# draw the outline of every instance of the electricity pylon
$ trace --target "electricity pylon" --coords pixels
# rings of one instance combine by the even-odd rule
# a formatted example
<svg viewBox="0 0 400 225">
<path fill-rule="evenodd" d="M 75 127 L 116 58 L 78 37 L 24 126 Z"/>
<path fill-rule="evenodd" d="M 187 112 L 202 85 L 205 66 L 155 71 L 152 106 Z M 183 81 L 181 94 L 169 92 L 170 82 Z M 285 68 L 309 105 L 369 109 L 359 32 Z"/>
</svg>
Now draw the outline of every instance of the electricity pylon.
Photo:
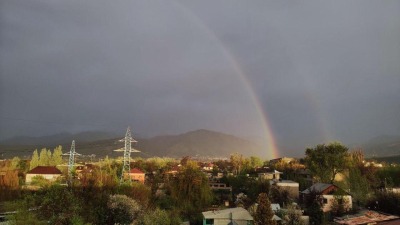
<svg viewBox="0 0 400 225">
<path fill-rule="evenodd" d="M 70 180 L 72 179 L 72 172 L 75 160 L 75 155 L 79 155 L 80 156 L 81 154 L 75 152 L 75 142 L 73 139 L 71 146 L 70 152 L 68 153 L 62 154 L 65 155 L 69 155 L 68 171 L 68 175 Z"/>
<path fill-rule="evenodd" d="M 131 143 L 137 143 L 137 141 L 132 138 L 130 128 L 128 125 L 127 130 L 127 131 L 124 139 L 119 140 L 119 142 L 125 142 L 125 146 L 124 149 L 121 148 L 113 151 L 120 152 L 124 151 L 124 156 L 123 163 L 122 172 L 120 180 L 120 186 L 124 181 L 124 173 L 127 172 L 129 173 L 130 169 L 130 154 L 133 152 L 141 152 L 131 147 Z M 128 179 L 129 181 L 130 183 L 130 179 Z"/>
</svg>

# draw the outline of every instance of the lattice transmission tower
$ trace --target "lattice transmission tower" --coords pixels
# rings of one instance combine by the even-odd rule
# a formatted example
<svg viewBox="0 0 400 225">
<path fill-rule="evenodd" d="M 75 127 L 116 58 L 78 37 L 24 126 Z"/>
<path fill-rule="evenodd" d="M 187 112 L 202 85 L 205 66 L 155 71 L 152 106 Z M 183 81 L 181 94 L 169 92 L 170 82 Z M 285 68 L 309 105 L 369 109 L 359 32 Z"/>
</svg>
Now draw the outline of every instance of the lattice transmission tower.
<svg viewBox="0 0 400 225">
<path fill-rule="evenodd" d="M 125 142 L 125 147 L 120 149 L 115 150 L 113 151 L 120 152 L 124 152 L 124 154 L 122 170 L 120 181 L 120 186 L 124 181 L 124 172 L 129 173 L 130 169 L 130 156 L 132 152 L 141 152 L 137 150 L 132 148 L 131 143 L 137 143 L 137 141 L 132 138 L 130 128 L 128 125 L 127 129 L 126 134 L 124 139 L 119 140 L 119 142 Z M 132 182 L 130 181 L 132 180 L 128 179 L 129 182 Z"/>
<path fill-rule="evenodd" d="M 75 155 L 80 155 L 78 156 L 82 155 L 76 152 L 75 151 L 75 142 L 73 139 L 71 146 L 70 152 L 68 153 L 62 154 L 65 155 L 69 155 L 68 172 L 69 180 L 73 179 L 72 178 L 72 172 L 75 161 Z"/>
</svg>

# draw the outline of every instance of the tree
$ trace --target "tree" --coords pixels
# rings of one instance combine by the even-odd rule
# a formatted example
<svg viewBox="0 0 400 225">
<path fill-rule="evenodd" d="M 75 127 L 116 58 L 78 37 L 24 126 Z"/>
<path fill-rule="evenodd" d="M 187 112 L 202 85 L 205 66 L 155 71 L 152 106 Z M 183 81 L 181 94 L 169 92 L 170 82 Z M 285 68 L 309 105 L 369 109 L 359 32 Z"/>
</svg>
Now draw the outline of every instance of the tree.
<svg viewBox="0 0 400 225">
<path fill-rule="evenodd" d="M 48 158 L 47 166 L 51 166 L 55 165 L 53 160 L 51 151 L 50 148 L 47 152 L 47 160 Z"/>
<path fill-rule="evenodd" d="M 289 206 L 287 209 L 287 212 L 285 216 L 284 214 L 283 220 L 284 224 L 289 225 L 303 225 L 305 224 L 302 218 L 301 217 L 302 215 L 301 210 L 295 209 L 297 208 L 293 206 Z"/>
<path fill-rule="evenodd" d="M 259 167 L 263 166 L 263 163 L 260 157 L 256 156 L 252 156 L 250 157 L 251 165 L 252 168 Z"/>
<path fill-rule="evenodd" d="M 270 192 L 271 186 L 269 180 L 265 179 L 261 179 L 257 180 L 249 179 L 247 183 L 246 181 L 247 193 L 248 197 L 253 201 L 251 202 L 255 202 L 260 194 L 262 193 L 266 193 L 268 195 Z"/>
<path fill-rule="evenodd" d="M 321 203 L 316 200 L 314 200 L 307 209 L 306 211 L 307 213 L 310 217 L 310 224 L 322 224 L 324 220 L 324 214 L 322 210 L 321 209 Z"/>
<path fill-rule="evenodd" d="M 274 213 L 272 210 L 270 202 L 266 193 L 261 193 L 258 198 L 257 202 L 258 204 L 254 219 L 254 221 L 256 225 L 274 225 L 276 224 L 275 220 L 272 219 L 274 214 Z"/>
<path fill-rule="evenodd" d="M 57 147 L 54 150 L 52 158 L 52 161 L 55 166 L 60 165 L 62 162 L 62 147 L 61 145 Z"/>
<path fill-rule="evenodd" d="M 30 168 L 31 170 L 39 165 L 39 157 L 37 149 L 33 152 L 33 154 L 30 164 Z"/>
<path fill-rule="evenodd" d="M 162 224 L 171 224 L 171 218 L 165 210 L 161 210 L 158 208 L 157 207 L 154 211 L 146 212 L 141 219 L 137 224 L 145 225 Z"/>
<path fill-rule="evenodd" d="M 243 164 L 244 162 L 243 155 L 242 155 L 238 153 L 234 154 L 233 153 L 230 157 L 230 159 L 233 169 L 235 172 L 235 174 L 240 174 L 242 169 Z"/>
<path fill-rule="evenodd" d="M 39 164 L 41 166 L 47 166 L 49 162 L 49 160 L 47 150 L 46 148 L 43 148 L 40 153 Z"/>
<path fill-rule="evenodd" d="M 305 159 L 307 167 L 320 182 L 327 183 L 333 183 L 337 174 L 341 173 L 345 170 L 347 163 L 347 158 L 349 155 L 347 147 L 338 142 L 335 142 L 328 145 L 322 144 L 317 145 L 315 148 L 306 148 L 306 155 Z"/>
<path fill-rule="evenodd" d="M 279 189 L 277 186 L 272 186 L 271 190 L 270 191 L 271 195 L 271 199 L 274 203 L 278 203 L 283 206 L 288 205 L 290 201 L 290 194 L 288 190 L 288 189 L 280 187 Z"/>
<path fill-rule="evenodd" d="M 142 211 L 141 206 L 134 200 L 124 195 L 112 195 L 109 200 L 108 203 L 108 208 L 110 211 L 111 217 L 110 215 L 112 224 L 130 224 L 136 219 L 139 217 Z"/>
<path fill-rule="evenodd" d="M 19 167 L 20 161 L 21 161 L 19 157 L 15 157 L 12 159 L 12 163 L 11 166 L 12 164 L 12 169 L 17 169 Z"/>
<path fill-rule="evenodd" d="M 205 208 L 210 206 L 213 198 L 212 192 L 209 186 L 208 178 L 201 172 L 198 168 L 197 162 L 193 161 L 187 161 L 186 166 L 182 166 L 172 184 L 165 184 L 171 187 L 171 197 L 173 198 L 176 205 L 181 208 L 183 216 L 191 221 L 196 221 L 201 220 L 201 213 Z"/>
</svg>

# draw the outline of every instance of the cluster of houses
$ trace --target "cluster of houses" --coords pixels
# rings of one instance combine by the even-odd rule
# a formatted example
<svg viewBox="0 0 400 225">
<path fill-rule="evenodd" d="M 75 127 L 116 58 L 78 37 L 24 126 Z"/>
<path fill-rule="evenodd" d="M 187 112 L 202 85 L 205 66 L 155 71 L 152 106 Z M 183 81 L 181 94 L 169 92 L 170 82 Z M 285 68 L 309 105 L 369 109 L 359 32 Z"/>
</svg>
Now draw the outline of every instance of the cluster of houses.
<svg viewBox="0 0 400 225">
<path fill-rule="evenodd" d="M 302 191 L 299 190 L 299 183 L 292 180 L 288 180 L 282 179 L 282 172 L 275 170 L 270 171 L 268 168 L 260 168 L 256 176 L 252 175 L 252 178 L 258 180 L 268 180 L 271 186 L 278 189 L 287 191 L 290 199 L 296 202 L 313 192 L 322 202 L 322 212 L 329 212 L 332 208 L 335 198 L 335 193 L 341 191 L 345 204 L 345 208 L 349 209 L 353 208 L 351 195 L 334 184 L 317 183 L 313 183 L 311 174 L 304 168 L 299 168 L 299 174 L 310 182 L 310 186 L 306 189 Z M 253 218 L 248 211 L 241 207 L 233 208 L 227 208 L 219 211 L 217 207 L 211 211 L 203 212 L 203 225 L 232 224 L 252 224 Z M 230 172 L 223 173 L 219 171 L 215 171 L 216 166 L 212 163 L 203 163 L 201 169 L 205 173 L 209 180 L 210 189 L 227 194 L 224 196 L 232 196 L 232 187 L 221 181 L 224 176 L 234 174 Z M 26 177 L 26 184 L 30 184 L 34 176 L 41 176 L 45 179 L 50 180 L 54 180 L 58 179 L 62 176 L 62 172 L 55 167 L 49 166 L 39 166 L 27 172 Z M 145 184 L 155 173 L 146 173 L 136 168 L 133 168 L 124 175 L 125 179 L 129 179 L 134 182 L 139 182 Z M 94 169 L 92 164 L 76 167 L 75 171 L 79 174 L 86 170 Z M 180 165 L 176 165 L 164 173 L 174 176 L 179 172 Z M 230 207 L 229 197 L 221 197 L 221 206 Z M 289 163 L 295 159 L 288 158 L 281 158 L 270 161 L 274 163 L 284 161 Z M 274 212 L 278 212 L 279 210 L 283 210 L 279 204 L 272 202 L 271 207 Z M 338 224 L 352 224 L 344 221 L 351 221 L 351 218 L 344 218 L 336 220 Z M 283 219 L 274 214 L 274 218 L 278 223 Z M 400 219 L 398 217 L 385 217 L 386 220 Z M 308 224 L 308 217 L 303 215 L 303 220 Z M 241 193 L 237 197 L 239 198 L 245 194 Z M 164 186 L 160 183 L 160 189 Z"/>
</svg>

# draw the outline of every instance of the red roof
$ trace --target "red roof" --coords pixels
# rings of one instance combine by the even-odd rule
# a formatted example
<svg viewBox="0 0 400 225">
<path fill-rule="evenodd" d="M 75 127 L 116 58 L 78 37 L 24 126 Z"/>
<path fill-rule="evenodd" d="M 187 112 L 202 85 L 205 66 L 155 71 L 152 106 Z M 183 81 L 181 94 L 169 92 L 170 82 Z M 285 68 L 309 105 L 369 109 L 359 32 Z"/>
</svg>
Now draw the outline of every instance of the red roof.
<svg viewBox="0 0 400 225">
<path fill-rule="evenodd" d="M 131 173 L 138 173 L 143 174 L 145 173 L 135 168 L 132 169 L 128 172 Z"/>
<path fill-rule="evenodd" d="M 27 174 L 62 174 L 62 172 L 58 169 L 56 167 L 50 166 L 38 166 L 33 169 L 27 172 Z"/>
</svg>

